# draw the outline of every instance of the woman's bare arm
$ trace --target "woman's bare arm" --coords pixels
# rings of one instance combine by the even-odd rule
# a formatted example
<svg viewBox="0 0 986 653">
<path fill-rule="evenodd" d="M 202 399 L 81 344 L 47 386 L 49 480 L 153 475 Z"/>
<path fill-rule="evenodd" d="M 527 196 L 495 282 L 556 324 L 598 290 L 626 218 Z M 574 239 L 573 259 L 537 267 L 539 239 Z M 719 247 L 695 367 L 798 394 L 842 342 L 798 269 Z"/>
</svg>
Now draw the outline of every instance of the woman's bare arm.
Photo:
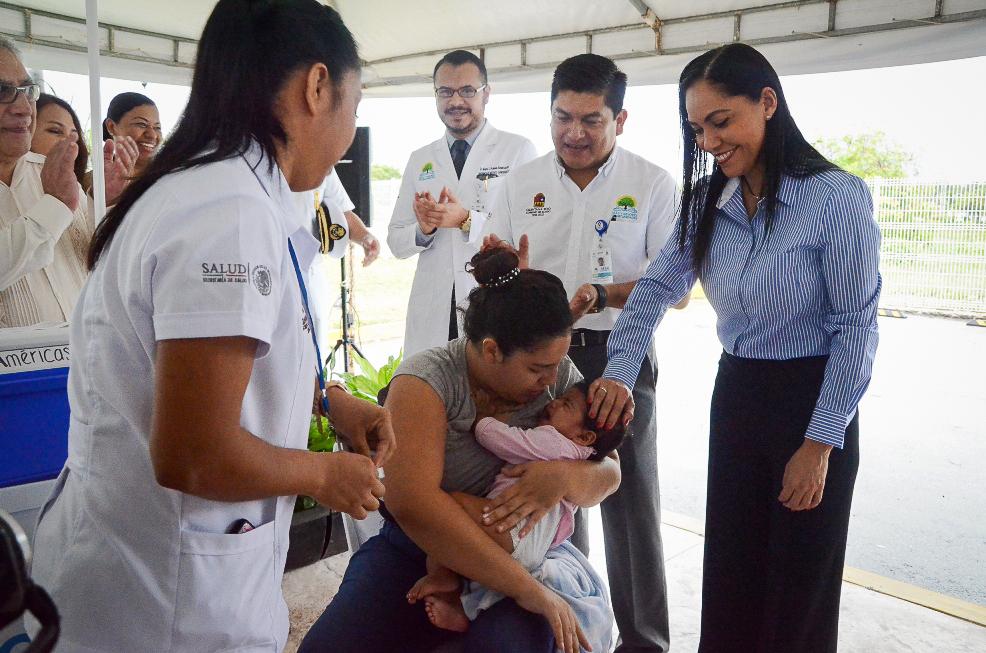
<svg viewBox="0 0 986 653">
<path fill-rule="evenodd" d="M 443 473 L 447 423 L 444 406 L 432 387 L 418 377 L 400 376 L 393 381 L 385 406 L 391 411 L 395 432 L 400 434 L 401 445 L 389 462 L 385 482 L 387 493 L 386 505 L 408 536 L 429 555 L 443 565 L 490 588 L 517 599 L 538 590 L 537 583 L 529 573 L 474 523 L 459 504 L 440 487 Z"/>
<path fill-rule="evenodd" d="M 525 536 L 540 519 L 563 499 L 584 507 L 596 506 L 619 487 L 621 474 L 618 456 L 613 452 L 601 461 L 539 461 L 508 467 L 503 470 L 504 475 L 519 478 L 517 482 L 487 503 L 487 517 L 484 523 L 489 526 L 495 526 L 498 531 L 507 531 L 524 519 L 529 519 L 520 535 Z"/>
<path fill-rule="evenodd" d="M 150 456 L 157 482 L 165 487 L 215 501 L 240 501 L 295 494 L 309 494 L 325 505 L 348 513 L 359 519 L 365 518 L 368 510 L 375 510 L 384 488 L 377 479 L 373 464 L 367 457 L 346 453 L 317 453 L 274 446 L 240 427 L 243 397 L 252 371 L 257 341 L 246 337 L 211 338 L 168 340 L 159 342 L 155 360 L 154 399 L 150 443 Z"/>
</svg>

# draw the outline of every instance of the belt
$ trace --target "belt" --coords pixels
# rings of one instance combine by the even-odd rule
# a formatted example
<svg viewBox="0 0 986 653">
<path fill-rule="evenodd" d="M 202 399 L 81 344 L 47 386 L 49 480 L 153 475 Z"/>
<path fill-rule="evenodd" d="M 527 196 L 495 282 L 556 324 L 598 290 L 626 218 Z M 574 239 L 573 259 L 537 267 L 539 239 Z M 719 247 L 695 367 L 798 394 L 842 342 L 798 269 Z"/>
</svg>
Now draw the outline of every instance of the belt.
<svg viewBox="0 0 986 653">
<path fill-rule="evenodd" d="M 379 513 L 384 520 L 392 522 L 396 524 L 396 519 L 392 515 L 388 509 L 383 501 L 380 501 Z"/>
<path fill-rule="evenodd" d="M 608 330 L 604 331 L 600 331 L 585 329 L 573 329 L 570 348 L 591 346 L 596 345 L 605 345 L 611 332 Z"/>
</svg>

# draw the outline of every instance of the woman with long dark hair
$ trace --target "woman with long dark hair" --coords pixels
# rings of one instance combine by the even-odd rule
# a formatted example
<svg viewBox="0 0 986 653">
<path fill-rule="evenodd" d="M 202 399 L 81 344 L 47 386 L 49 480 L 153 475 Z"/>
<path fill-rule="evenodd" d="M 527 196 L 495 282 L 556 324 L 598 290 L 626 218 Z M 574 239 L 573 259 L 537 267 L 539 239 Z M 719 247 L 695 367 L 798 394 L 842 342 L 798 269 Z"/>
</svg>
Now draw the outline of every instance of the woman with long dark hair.
<svg viewBox="0 0 986 653">
<path fill-rule="evenodd" d="M 78 116 L 69 103 L 57 96 L 41 92 L 36 104 L 37 115 L 35 132 L 32 138 L 31 151 L 46 156 L 56 142 L 67 139 L 77 144 L 78 150 L 73 167 L 76 178 L 82 185 L 88 168 L 89 153 Z"/>
<path fill-rule="evenodd" d="M 71 345 L 69 457 L 38 523 L 33 573 L 52 595 L 61 615 L 61 651 L 280 651 L 286 643 L 289 616 L 280 589 L 295 494 L 310 495 L 324 505 L 363 519 L 384 493 L 376 472 L 394 446 L 387 412 L 335 388 L 318 391 L 317 401 L 360 453 L 376 446 L 376 459 L 354 453 L 315 454 L 305 451 L 316 377 L 323 383 L 305 292 L 307 269 L 319 247 L 292 193 L 316 188 L 352 141 L 360 92 L 357 46 L 336 12 L 314 0 L 219 0 L 200 39 L 190 97 L 174 136 L 126 190 L 95 232 L 87 260 L 91 271 L 72 318 Z"/>
<path fill-rule="evenodd" d="M 582 379 L 568 356 L 573 320 L 563 283 L 547 271 L 520 269 L 517 255 L 504 249 L 491 249 L 474 255 L 472 273 L 479 286 L 470 292 L 463 337 L 413 355 L 398 369 L 385 403 L 401 436 L 401 446 L 387 467 L 385 521 L 382 532 L 365 543 L 351 559 L 338 593 L 306 637 L 300 649 L 304 653 L 427 653 L 444 642 L 458 638 L 468 652 L 577 653 L 589 643 L 594 651 L 609 651 L 613 622 L 604 583 L 569 541 L 551 550 L 536 579 L 483 529 L 520 538 L 564 498 L 578 505 L 596 505 L 617 488 L 621 474 L 614 455 L 601 461 L 544 461 L 520 465 L 508 473 L 521 483 L 539 488 L 544 504 L 511 499 L 506 509 L 488 512 L 481 528 L 476 521 L 490 508 L 485 496 L 505 463 L 480 445 L 472 429 L 480 419 L 496 415 L 516 426 L 534 427 L 546 405 Z M 407 594 L 426 571 L 426 555 L 505 597 L 478 615 L 463 636 L 432 625 L 422 603 L 411 604 Z M 474 501 L 453 498 L 452 493 L 474 494 Z M 521 525 L 514 511 L 532 516 Z"/>
<path fill-rule="evenodd" d="M 745 44 L 732 44 L 709 51 L 689 63 L 680 76 L 679 99 L 685 158 L 679 232 L 638 283 L 609 340 L 609 361 L 603 377 L 590 388 L 590 400 L 600 420 L 609 423 L 634 410 L 628 393 L 662 314 L 700 280 L 718 319 L 717 330 L 723 349 L 711 409 L 701 645 L 701 652 L 818 653 L 836 651 L 841 581 L 853 489 L 858 463 L 858 404 L 868 384 L 877 345 L 877 305 L 881 283 L 878 271 L 879 233 L 866 184 L 830 163 L 805 140 L 791 116 L 776 72 L 760 53 Z"/>
</svg>

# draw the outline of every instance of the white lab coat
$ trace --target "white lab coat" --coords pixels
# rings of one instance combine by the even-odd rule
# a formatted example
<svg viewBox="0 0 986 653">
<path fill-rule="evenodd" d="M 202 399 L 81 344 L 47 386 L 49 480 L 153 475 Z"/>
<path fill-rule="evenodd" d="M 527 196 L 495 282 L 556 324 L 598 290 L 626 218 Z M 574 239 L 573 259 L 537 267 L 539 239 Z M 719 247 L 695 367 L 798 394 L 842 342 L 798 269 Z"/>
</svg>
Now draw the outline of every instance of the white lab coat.
<svg viewBox="0 0 986 653">
<path fill-rule="evenodd" d="M 498 130 L 487 122 L 469 151 L 461 176 L 457 179 L 445 135 L 431 144 L 412 153 L 404 173 L 400 190 L 388 231 L 388 244 L 395 257 L 402 258 L 419 255 L 407 311 L 404 346 L 405 358 L 425 349 L 444 345 L 448 340 L 451 295 L 454 282 L 457 305 L 464 306 L 469 293 L 476 285 L 474 278 L 465 269 L 466 264 L 479 249 L 487 211 L 491 209 L 505 176 L 512 170 L 535 157 L 537 153 L 532 142 L 521 136 Z M 428 191 L 437 200 L 444 185 L 451 189 L 463 206 L 472 211 L 472 223 L 469 236 L 458 229 L 442 228 L 429 237 L 420 232 L 413 209 L 414 193 Z"/>
<path fill-rule="evenodd" d="M 278 497 L 233 503 L 214 501 L 167 489 L 156 483 L 149 447 L 154 391 L 155 355 L 159 341 L 175 338 L 249 336 L 260 343 L 239 418 L 242 427 L 275 447 L 306 448 L 316 363 L 287 242 L 290 237 L 304 271 L 317 252 L 317 243 L 277 167 L 271 175 L 255 144 L 245 155 L 169 175 L 150 188 L 132 208 L 83 289 L 72 319 L 70 340 L 73 356 L 68 388 L 71 411 L 68 460 L 41 515 L 35 539 L 34 579 L 50 592 L 61 614 L 60 653 L 177 652 L 221 651 L 278 653 L 285 645 L 290 624 L 280 588 L 295 497 Z M 247 519 L 257 528 L 244 534 L 226 534 L 238 519 Z"/>
</svg>

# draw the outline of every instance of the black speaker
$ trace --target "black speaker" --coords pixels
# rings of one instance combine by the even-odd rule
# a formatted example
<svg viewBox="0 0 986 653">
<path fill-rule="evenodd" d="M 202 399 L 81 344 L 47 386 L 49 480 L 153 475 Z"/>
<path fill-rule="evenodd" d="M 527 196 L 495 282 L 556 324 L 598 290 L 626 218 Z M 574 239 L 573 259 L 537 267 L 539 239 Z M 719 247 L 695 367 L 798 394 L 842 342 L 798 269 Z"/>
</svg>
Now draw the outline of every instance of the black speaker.
<svg viewBox="0 0 986 653">
<path fill-rule="evenodd" d="M 371 225 L 370 170 L 370 140 L 369 127 L 357 127 L 354 141 L 343 157 L 335 167 L 336 173 L 347 193 L 355 206 L 354 211 L 363 221 L 367 226 Z"/>
</svg>

